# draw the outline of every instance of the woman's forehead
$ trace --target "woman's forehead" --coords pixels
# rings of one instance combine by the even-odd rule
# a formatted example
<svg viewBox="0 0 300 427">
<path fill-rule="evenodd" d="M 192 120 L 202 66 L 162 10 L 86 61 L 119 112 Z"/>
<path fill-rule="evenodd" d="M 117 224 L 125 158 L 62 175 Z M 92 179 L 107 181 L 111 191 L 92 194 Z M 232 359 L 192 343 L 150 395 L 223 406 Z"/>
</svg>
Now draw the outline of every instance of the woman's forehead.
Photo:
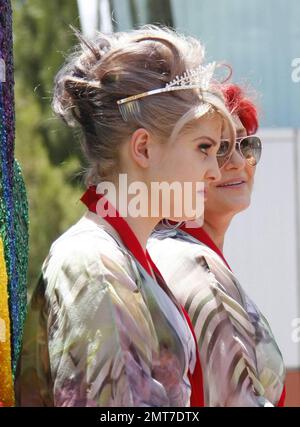
<svg viewBox="0 0 300 427">
<path fill-rule="evenodd" d="M 241 136 L 247 135 L 247 132 L 240 119 L 237 115 L 234 115 L 233 117 L 233 121 L 235 125 L 236 129 L 236 133 L 238 137 Z"/>
<path fill-rule="evenodd" d="M 234 115 L 232 117 L 236 130 L 236 135 L 237 137 L 246 136 L 247 134 L 247 132 L 245 128 L 240 120 L 238 116 Z M 230 130 L 229 125 L 224 119 L 223 125 L 222 138 L 225 139 L 229 138 L 230 136 Z"/>
</svg>

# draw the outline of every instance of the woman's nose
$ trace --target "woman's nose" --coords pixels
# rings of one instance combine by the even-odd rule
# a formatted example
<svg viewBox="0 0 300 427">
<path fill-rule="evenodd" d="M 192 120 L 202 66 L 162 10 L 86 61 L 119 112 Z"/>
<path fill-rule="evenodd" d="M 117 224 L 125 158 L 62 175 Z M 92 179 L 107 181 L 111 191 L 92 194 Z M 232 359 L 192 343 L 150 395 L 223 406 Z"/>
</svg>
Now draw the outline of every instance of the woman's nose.
<svg viewBox="0 0 300 427">
<path fill-rule="evenodd" d="M 219 167 L 216 156 L 213 156 L 211 160 L 210 164 L 206 172 L 205 177 L 205 181 L 210 182 L 215 182 L 219 180 L 220 180 L 221 176 L 220 168 Z"/>
<path fill-rule="evenodd" d="M 242 169 L 245 167 L 246 161 L 244 157 L 242 155 L 238 150 L 237 147 L 232 154 L 230 158 L 224 168 L 227 170 L 232 169 Z"/>
</svg>

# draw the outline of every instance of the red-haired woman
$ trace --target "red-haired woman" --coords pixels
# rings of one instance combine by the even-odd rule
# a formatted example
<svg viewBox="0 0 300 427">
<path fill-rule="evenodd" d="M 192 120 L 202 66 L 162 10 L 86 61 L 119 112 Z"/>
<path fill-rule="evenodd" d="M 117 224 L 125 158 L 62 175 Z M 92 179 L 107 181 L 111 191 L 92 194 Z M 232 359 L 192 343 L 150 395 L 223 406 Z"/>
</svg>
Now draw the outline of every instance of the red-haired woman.
<svg viewBox="0 0 300 427">
<path fill-rule="evenodd" d="M 221 180 L 208 184 L 203 228 L 192 228 L 184 224 L 170 225 L 170 223 L 161 225 L 149 240 L 148 250 L 172 291 L 187 311 L 193 324 L 198 343 L 203 373 L 203 387 L 205 406 L 283 406 L 285 370 L 281 354 L 267 321 L 239 284 L 222 253 L 225 235 L 233 217 L 247 208 L 250 204 L 256 166 L 260 158 L 261 150 L 261 140 L 254 134 L 258 127 L 256 106 L 247 98 L 241 88 L 235 85 L 226 85 L 223 90 L 227 103 L 235 122 L 237 135 L 236 149 L 222 171 Z M 228 143 L 224 140 L 219 151 L 220 156 Z"/>
</svg>

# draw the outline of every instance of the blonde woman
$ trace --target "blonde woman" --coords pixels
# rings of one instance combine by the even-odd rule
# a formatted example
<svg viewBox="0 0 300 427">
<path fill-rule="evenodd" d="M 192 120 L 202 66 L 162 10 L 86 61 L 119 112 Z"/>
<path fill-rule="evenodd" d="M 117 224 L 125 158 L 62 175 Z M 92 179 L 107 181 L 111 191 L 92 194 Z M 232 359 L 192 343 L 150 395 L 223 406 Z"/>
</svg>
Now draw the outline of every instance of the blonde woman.
<svg viewBox="0 0 300 427">
<path fill-rule="evenodd" d="M 195 342 L 188 318 L 162 279 L 146 251 L 146 242 L 155 225 L 164 217 L 160 208 L 157 215 L 135 215 L 131 210 L 134 200 L 132 194 L 121 188 L 120 177 L 126 176 L 128 186 L 142 183 L 150 195 L 143 198 L 143 203 L 151 200 L 151 183 L 174 182 L 195 184 L 199 181 L 216 181 L 220 175 L 216 157 L 223 130 L 228 128 L 231 138 L 227 154 L 233 149 L 235 130 L 221 94 L 211 81 L 213 65 L 202 67 L 203 49 L 198 40 L 182 37 L 169 29 L 148 28 L 105 36 L 100 34 L 96 40 L 89 41 L 79 36 L 82 43 L 55 78 L 53 109 L 70 125 L 78 125 L 82 132 L 82 146 L 89 163 L 86 179 L 87 189 L 81 199 L 88 209 L 81 219 L 54 242 L 42 267 L 42 275 L 30 303 L 17 387 L 19 404 L 26 406 L 175 406 L 203 405 L 201 396 L 197 394 L 200 374 Z M 115 190 L 108 196 L 97 190 L 105 183 Z M 170 204 L 170 216 L 174 215 L 177 199 L 173 197 Z M 125 203 L 128 213 L 120 215 Z M 111 194 L 117 195 L 113 204 Z"/>
</svg>

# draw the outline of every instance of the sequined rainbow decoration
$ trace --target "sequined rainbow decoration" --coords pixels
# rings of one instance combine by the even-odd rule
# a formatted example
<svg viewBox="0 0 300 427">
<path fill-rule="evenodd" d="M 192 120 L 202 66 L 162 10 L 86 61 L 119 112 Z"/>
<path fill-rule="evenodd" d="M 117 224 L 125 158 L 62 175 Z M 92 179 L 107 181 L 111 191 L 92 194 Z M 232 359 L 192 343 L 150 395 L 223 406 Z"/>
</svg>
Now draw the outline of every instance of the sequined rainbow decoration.
<svg viewBox="0 0 300 427">
<path fill-rule="evenodd" d="M 3 405 L 8 406 L 13 406 L 14 404 L 13 381 L 11 360 L 10 325 L 8 302 L 8 282 L 4 254 L 4 250 L 2 238 L 0 240 L 0 400 Z"/>
<path fill-rule="evenodd" d="M 25 187 L 19 164 L 14 158 L 14 137 L 15 133 L 14 120 L 14 91 L 12 35 L 12 15 L 11 4 L 9 0 L 0 0 L 0 402 L 5 406 L 12 406 L 14 403 L 13 382 L 21 347 L 23 327 L 26 311 L 26 282 L 28 259 L 28 208 Z"/>
</svg>

